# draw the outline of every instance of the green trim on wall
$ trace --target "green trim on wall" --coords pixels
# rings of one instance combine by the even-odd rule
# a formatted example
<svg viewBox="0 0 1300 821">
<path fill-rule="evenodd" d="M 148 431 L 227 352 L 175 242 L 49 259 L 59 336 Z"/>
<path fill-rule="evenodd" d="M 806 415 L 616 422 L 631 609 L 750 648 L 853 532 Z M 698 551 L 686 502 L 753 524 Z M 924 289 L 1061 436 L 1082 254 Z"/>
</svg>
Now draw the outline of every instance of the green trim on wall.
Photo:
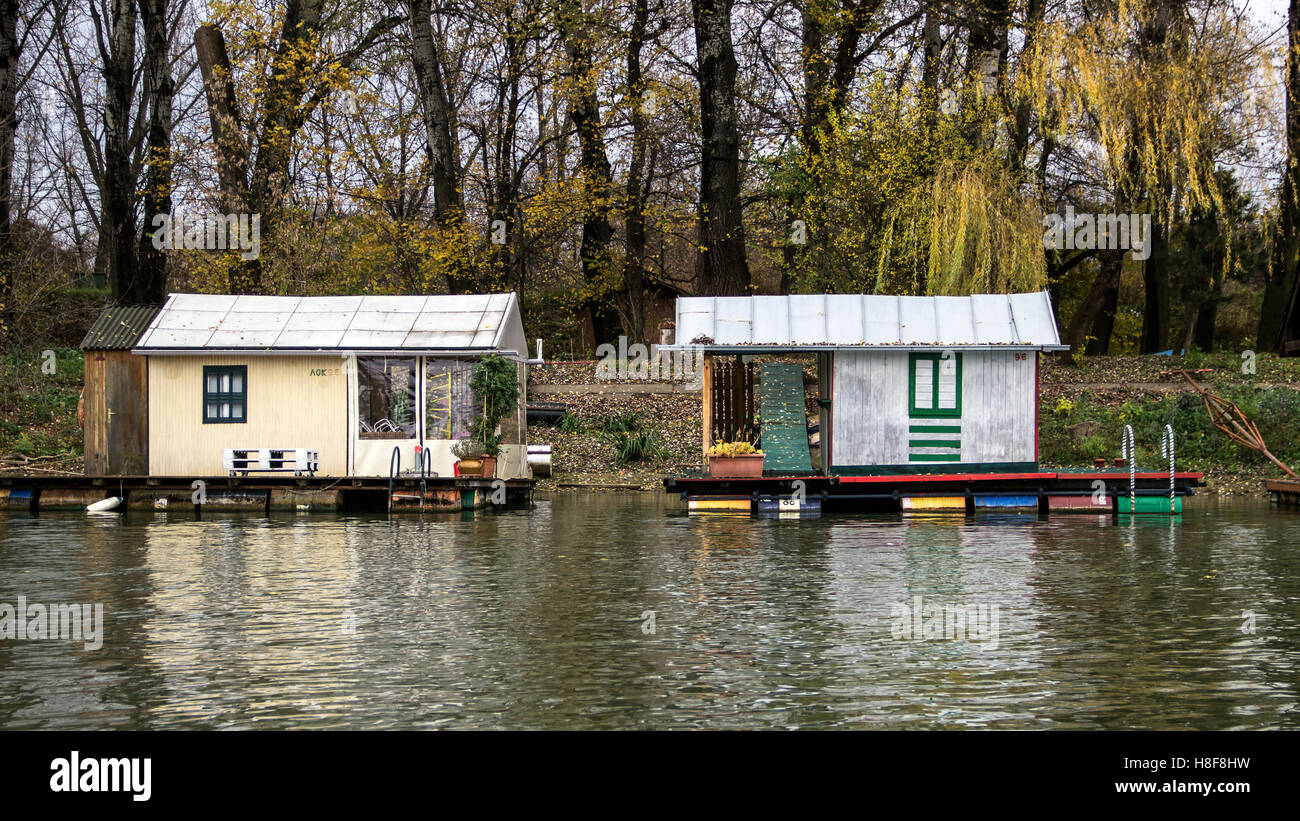
<svg viewBox="0 0 1300 821">
<path fill-rule="evenodd" d="M 1037 462 L 1009 462 L 1005 463 L 916 464 L 906 465 L 835 465 L 830 468 L 831 475 L 852 476 L 908 475 L 955 473 L 1029 473 L 1038 472 L 1039 467 Z"/>
<path fill-rule="evenodd" d="M 909 454 L 909 462 L 919 462 L 960 461 L 960 453 L 952 454 Z"/>
<path fill-rule="evenodd" d="M 952 352 L 955 359 L 955 407 L 950 409 L 942 409 L 938 407 L 939 397 L 939 365 L 942 360 L 942 353 L 910 353 L 908 375 L 909 407 L 909 416 L 915 418 L 960 418 L 962 402 L 962 352 Z M 916 408 L 916 363 L 923 360 L 933 361 L 932 374 L 932 399 L 930 408 Z"/>
<path fill-rule="evenodd" d="M 909 433 L 961 433 L 961 425 L 935 425 L 913 424 L 909 426 Z"/>
<path fill-rule="evenodd" d="M 960 440 L 915 440 L 909 440 L 909 447 L 916 448 L 937 447 L 959 449 L 961 445 Z"/>
</svg>

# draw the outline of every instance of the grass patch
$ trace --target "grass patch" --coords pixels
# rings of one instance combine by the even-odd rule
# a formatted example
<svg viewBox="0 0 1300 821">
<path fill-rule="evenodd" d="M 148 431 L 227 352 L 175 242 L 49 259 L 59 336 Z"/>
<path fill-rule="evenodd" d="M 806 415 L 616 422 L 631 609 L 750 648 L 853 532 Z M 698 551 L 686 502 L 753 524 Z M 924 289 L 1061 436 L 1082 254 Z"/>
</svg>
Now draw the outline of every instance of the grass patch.
<svg viewBox="0 0 1300 821">
<path fill-rule="evenodd" d="M 1159 453 L 1164 424 L 1172 425 L 1175 435 L 1176 464 L 1179 469 L 1202 471 L 1217 469 L 1233 472 L 1254 471 L 1271 475 L 1279 469 L 1258 452 L 1235 443 L 1212 424 L 1199 394 L 1187 392 L 1163 396 L 1148 396 L 1110 407 L 1079 395 L 1067 414 L 1048 412 L 1054 408 L 1043 407 L 1040 417 L 1040 459 L 1049 464 L 1086 466 L 1094 459 L 1121 455 L 1120 433 L 1126 423 L 1133 425 L 1137 446 L 1139 467 L 1162 470 L 1168 463 Z M 1270 450 L 1281 460 L 1295 468 L 1300 462 L 1300 430 L 1294 422 L 1300 418 L 1300 391 L 1285 387 L 1255 388 L 1249 385 L 1221 383 L 1207 387 L 1236 404 L 1254 421 Z"/>
<path fill-rule="evenodd" d="M 84 437 L 77 421 L 77 407 L 83 382 L 83 360 L 81 351 L 74 348 L 33 348 L 10 350 L 0 360 L 0 455 L 18 454 L 28 457 L 61 456 L 81 456 Z M 52 351 L 52 358 L 45 351 Z"/>
</svg>

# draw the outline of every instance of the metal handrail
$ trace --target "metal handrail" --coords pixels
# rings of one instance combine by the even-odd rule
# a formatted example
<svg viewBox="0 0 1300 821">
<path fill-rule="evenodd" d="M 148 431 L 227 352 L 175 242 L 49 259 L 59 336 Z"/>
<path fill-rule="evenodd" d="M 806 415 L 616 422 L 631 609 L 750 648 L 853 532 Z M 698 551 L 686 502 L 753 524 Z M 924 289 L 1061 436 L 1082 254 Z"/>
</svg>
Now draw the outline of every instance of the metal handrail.
<svg viewBox="0 0 1300 821">
<path fill-rule="evenodd" d="M 1161 442 L 1161 449 L 1162 457 L 1167 458 L 1169 462 L 1169 486 L 1170 514 L 1174 513 L 1176 508 L 1175 497 L 1175 457 L 1174 432 L 1171 424 L 1166 424 L 1162 433 Z"/>
<path fill-rule="evenodd" d="M 1121 434 L 1122 450 L 1122 455 L 1128 463 L 1130 470 L 1130 514 L 1136 514 L 1135 498 L 1136 458 L 1135 436 L 1132 426 L 1126 424 Z"/>
<path fill-rule="evenodd" d="M 395 445 L 390 458 L 390 471 L 388 491 L 388 506 L 391 511 L 392 497 L 395 475 L 395 471 L 400 472 L 400 447 Z"/>
<path fill-rule="evenodd" d="M 419 451 L 420 471 L 421 503 L 423 506 L 424 495 L 427 489 L 427 478 L 430 472 L 432 459 L 431 453 L 426 445 Z"/>
</svg>

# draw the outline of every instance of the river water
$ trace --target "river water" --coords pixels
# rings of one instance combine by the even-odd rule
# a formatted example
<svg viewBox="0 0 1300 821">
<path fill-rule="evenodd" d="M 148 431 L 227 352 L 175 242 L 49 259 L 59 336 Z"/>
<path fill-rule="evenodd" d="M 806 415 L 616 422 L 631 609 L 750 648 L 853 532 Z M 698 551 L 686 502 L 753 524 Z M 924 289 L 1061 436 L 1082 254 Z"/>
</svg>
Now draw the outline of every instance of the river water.
<svg viewBox="0 0 1300 821">
<path fill-rule="evenodd" d="M 1249 729 L 1300 728 L 1300 515 L 1257 502 L 1191 498 L 1182 517 L 930 517 L 829 515 L 800 521 L 687 515 L 675 501 L 654 494 L 541 498 L 533 510 L 424 517 L 181 515 L 0 514 L 0 604 L 103 604 L 102 648 L 73 640 L 0 638 L 0 728 L 540 728 L 1036 728 Z"/>
</svg>

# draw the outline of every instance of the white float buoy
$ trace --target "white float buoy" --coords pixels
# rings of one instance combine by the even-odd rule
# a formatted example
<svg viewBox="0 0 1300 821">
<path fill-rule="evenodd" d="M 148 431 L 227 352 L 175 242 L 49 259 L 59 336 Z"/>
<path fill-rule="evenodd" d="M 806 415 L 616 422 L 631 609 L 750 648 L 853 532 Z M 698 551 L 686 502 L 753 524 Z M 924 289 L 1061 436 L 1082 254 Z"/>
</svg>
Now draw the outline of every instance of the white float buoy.
<svg viewBox="0 0 1300 821">
<path fill-rule="evenodd" d="M 123 497 L 113 496 L 87 506 L 86 513 L 92 513 L 112 511 L 120 505 L 123 501 Z"/>
</svg>

